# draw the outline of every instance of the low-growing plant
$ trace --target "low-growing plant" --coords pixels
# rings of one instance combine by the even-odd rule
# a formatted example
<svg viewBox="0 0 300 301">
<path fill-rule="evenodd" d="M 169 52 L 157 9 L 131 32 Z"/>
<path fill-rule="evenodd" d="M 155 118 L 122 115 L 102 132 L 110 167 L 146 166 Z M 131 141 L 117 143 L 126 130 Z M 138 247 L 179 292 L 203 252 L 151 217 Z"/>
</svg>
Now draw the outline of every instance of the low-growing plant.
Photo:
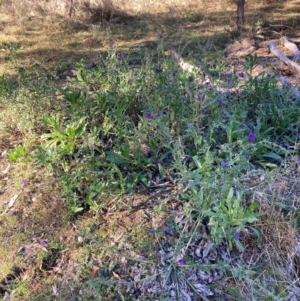
<svg viewBox="0 0 300 301">
<path fill-rule="evenodd" d="M 58 153 L 64 154 L 68 154 L 73 153 L 76 143 L 78 139 L 83 139 L 83 135 L 85 131 L 86 123 L 84 118 L 81 119 L 75 122 L 72 122 L 68 124 L 64 125 L 64 123 L 59 121 L 59 120 L 52 117 L 46 117 L 44 120 L 45 125 L 49 126 L 51 132 L 43 134 L 41 138 L 45 141 L 45 149 L 52 148 L 56 148 Z"/>
<path fill-rule="evenodd" d="M 230 251 L 235 243 L 238 248 L 243 250 L 243 248 L 239 241 L 240 233 L 243 232 L 247 224 L 251 224 L 256 221 L 258 221 L 258 218 L 264 214 L 255 211 L 258 205 L 258 203 L 254 201 L 248 207 L 244 208 L 242 204 L 242 193 L 232 188 L 231 188 L 228 194 L 227 198 L 223 199 L 214 202 L 214 206 L 211 210 L 207 210 L 203 213 L 209 217 L 209 225 L 211 229 L 211 234 L 214 239 L 219 242 L 225 237 L 229 246 Z"/>
<path fill-rule="evenodd" d="M 26 148 L 22 145 L 18 145 L 13 149 L 8 152 L 7 157 L 10 161 L 21 161 L 26 162 L 28 157 L 28 153 Z"/>
</svg>

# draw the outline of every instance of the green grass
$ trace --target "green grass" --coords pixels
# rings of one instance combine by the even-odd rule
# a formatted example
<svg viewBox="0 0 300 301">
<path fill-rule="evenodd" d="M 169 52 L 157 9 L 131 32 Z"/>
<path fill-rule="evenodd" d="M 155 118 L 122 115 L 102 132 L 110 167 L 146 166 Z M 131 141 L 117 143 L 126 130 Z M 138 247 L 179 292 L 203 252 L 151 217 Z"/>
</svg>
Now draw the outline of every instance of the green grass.
<svg viewBox="0 0 300 301">
<path fill-rule="evenodd" d="M 17 264 L 25 266 L 23 276 L 13 276 L 11 284 L 4 283 L 13 300 L 69 300 L 80 294 L 82 300 L 168 300 L 171 295 L 181 301 L 185 291 L 192 292 L 200 300 L 219 300 L 226 295 L 228 299 L 263 300 L 278 300 L 288 295 L 290 286 L 299 286 L 294 267 L 286 268 L 291 262 L 299 224 L 299 146 L 299 132 L 300 100 L 292 97 L 288 91 L 279 88 L 275 79 L 266 73 L 253 74 L 253 69 L 259 62 L 255 55 L 242 61 L 243 72 L 234 69 L 230 76 L 231 84 L 238 89 L 235 93 L 222 93 L 216 88 L 227 84 L 223 76 L 229 70 L 219 47 L 225 42 L 224 35 L 209 39 L 203 44 L 210 53 L 200 63 L 210 79 L 210 84 L 199 84 L 197 73 L 192 74 L 182 71 L 173 59 L 163 54 L 170 47 L 164 34 L 148 47 L 135 47 L 127 51 L 117 47 L 109 47 L 104 51 L 93 53 L 93 66 L 87 66 L 85 60 L 77 57 L 62 58 L 51 68 L 36 61 L 29 65 L 20 64 L 20 45 L 3 43 L 9 61 L 15 72 L 0 77 L 1 137 L 11 136 L 16 140 L 1 144 L 6 151 L 2 155 L 3 165 L 10 163 L 9 179 L 11 187 L 4 186 L 1 222 L 12 233 L 16 215 L 21 222 L 16 226 L 12 247 L 14 251 L 30 242 L 40 245 L 45 239 L 47 252 L 18 257 Z M 190 276 L 205 271 L 214 274 L 214 281 L 205 280 L 205 289 L 201 289 Z M 220 256 L 201 261 L 197 253 L 206 252 L 212 257 L 210 244 L 217 254 L 222 250 L 232 259 L 228 261 Z M 181 41 L 174 47 L 183 54 L 195 51 L 195 44 Z M 20 196 L 13 208 L 5 211 L 7 201 L 14 193 Z M 203 17 L 195 13 L 187 17 L 189 22 L 199 22 Z M 1 245 L 0 256 L 6 259 L 6 248 Z M 11 262 L 2 267 L 6 278 Z M 152 290 L 155 278 L 158 288 Z M 6 236 L 1 229 L 1 238 Z M 192 31 L 191 38 L 197 38 Z"/>
</svg>

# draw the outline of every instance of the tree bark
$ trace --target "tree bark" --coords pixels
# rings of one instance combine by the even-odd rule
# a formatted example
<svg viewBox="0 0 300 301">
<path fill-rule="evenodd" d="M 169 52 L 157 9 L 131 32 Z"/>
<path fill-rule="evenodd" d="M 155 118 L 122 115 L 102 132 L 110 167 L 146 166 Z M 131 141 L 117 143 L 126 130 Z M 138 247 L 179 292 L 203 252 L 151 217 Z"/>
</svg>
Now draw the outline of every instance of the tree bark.
<svg viewBox="0 0 300 301">
<path fill-rule="evenodd" d="M 237 26 L 239 33 L 242 33 L 244 26 L 245 21 L 244 16 L 244 10 L 245 0 L 237 0 Z"/>
</svg>

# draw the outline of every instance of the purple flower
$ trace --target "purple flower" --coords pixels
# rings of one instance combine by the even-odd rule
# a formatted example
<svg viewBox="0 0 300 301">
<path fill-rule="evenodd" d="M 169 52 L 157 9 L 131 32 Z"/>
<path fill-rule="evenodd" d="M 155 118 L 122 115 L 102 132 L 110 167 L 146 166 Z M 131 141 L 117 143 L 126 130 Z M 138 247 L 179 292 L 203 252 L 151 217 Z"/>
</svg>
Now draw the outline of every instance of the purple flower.
<svg viewBox="0 0 300 301">
<path fill-rule="evenodd" d="M 43 240 L 39 243 L 43 246 L 47 245 L 47 240 Z"/>
<path fill-rule="evenodd" d="M 161 32 L 157 34 L 158 38 L 160 38 L 160 40 L 163 36 L 163 34 Z"/>
<path fill-rule="evenodd" d="M 300 158 L 299 156 L 296 160 L 296 163 L 300 163 Z"/>
<path fill-rule="evenodd" d="M 154 72 L 157 73 L 161 72 L 161 68 L 160 70 L 157 66 L 154 68 Z"/>
<path fill-rule="evenodd" d="M 223 161 L 222 159 L 221 164 L 221 166 L 228 168 L 229 166 L 229 162 Z"/>
<path fill-rule="evenodd" d="M 92 122 L 96 122 L 97 120 L 98 119 L 94 116 L 92 119 Z"/>
<path fill-rule="evenodd" d="M 172 234 L 173 233 L 173 229 L 171 228 L 166 228 L 165 232 L 168 234 Z"/>
<path fill-rule="evenodd" d="M 119 60 L 123 59 L 123 54 L 121 53 L 117 53 L 117 57 Z"/>
<path fill-rule="evenodd" d="M 244 73 L 242 72 L 238 72 L 238 76 L 241 78 L 245 77 L 244 76 Z"/>
<path fill-rule="evenodd" d="M 223 53 L 226 58 L 229 54 L 229 52 L 228 51 L 224 51 L 224 53 Z"/>
<path fill-rule="evenodd" d="M 23 178 L 21 182 L 23 185 L 27 185 L 28 184 L 28 180 L 24 178 L 24 180 Z"/>
<path fill-rule="evenodd" d="M 252 132 L 248 135 L 248 139 L 250 142 L 254 142 L 254 141 L 256 137 L 254 133 Z"/>
<path fill-rule="evenodd" d="M 66 130 L 65 129 L 65 127 L 61 126 L 60 129 L 62 131 Z"/>
<path fill-rule="evenodd" d="M 198 94 L 197 99 L 199 101 L 203 100 L 203 98 L 200 94 L 199 96 Z"/>
<path fill-rule="evenodd" d="M 189 161 L 189 156 L 186 155 L 183 159 L 183 163 L 185 163 Z"/>
<path fill-rule="evenodd" d="M 146 116 L 146 118 L 150 120 L 154 118 L 153 117 L 151 113 L 147 113 Z"/>
<path fill-rule="evenodd" d="M 238 193 L 236 189 L 233 189 L 233 196 L 236 197 L 237 197 L 237 196 Z"/>
<path fill-rule="evenodd" d="M 250 172 L 254 169 L 253 168 L 251 165 L 248 169 L 248 172 Z"/>
<path fill-rule="evenodd" d="M 101 52 L 99 50 L 97 53 L 98 58 L 99 57 L 101 57 Z"/>
<path fill-rule="evenodd" d="M 158 111 L 155 115 L 155 117 L 160 117 L 161 115 L 160 111 L 159 113 Z"/>
<path fill-rule="evenodd" d="M 185 264 L 185 260 L 182 258 L 178 259 L 179 266 L 180 265 L 184 265 Z"/>
<path fill-rule="evenodd" d="M 234 239 L 239 240 L 240 238 L 240 233 L 237 233 L 234 235 Z"/>
<path fill-rule="evenodd" d="M 222 104 L 223 100 L 223 99 L 219 97 L 217 100 L 219 103 L 220 104 Z"/>
<path fill-rule="evenodd" d="M 207 87 L 210 87 L 211 85 L 210 81 L 208 79 L 205 84 Z"/>
</svg>

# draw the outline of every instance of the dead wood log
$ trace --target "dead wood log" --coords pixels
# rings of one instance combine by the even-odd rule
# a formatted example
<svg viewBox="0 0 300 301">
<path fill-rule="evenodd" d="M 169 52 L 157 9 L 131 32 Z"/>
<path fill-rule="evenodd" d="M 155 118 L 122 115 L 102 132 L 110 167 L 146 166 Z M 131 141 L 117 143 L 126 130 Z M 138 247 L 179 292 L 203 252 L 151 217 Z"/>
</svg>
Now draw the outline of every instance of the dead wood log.
<svg viewBox="0 0 300 301">
<path fill-rule="evenodd" d="M 253 45 L 249 47 L 244 49 L 239 50 L 234 53 L 231 53 L 230 56 L 233 57 L 239 58 L 244 57 L 249 55 L 255 51 L 256 51 L 258 47 L 254 45 Z"/>
<path fill-rule="evenodd" d="M 290 60 L 281 52 L 278 49 L 275 41 L 271 41 L 267 42 L 263 42 L 258 45 L 253 45 L 246 49 L 251 49 L 261 47 L 268 47 L 273 54 L 278 57 L 282 60 L 289 66 L 296 70 L 300 76 L 300 66 L 296 63 Z M 165 51 L 165 55 L 171 56 L 175 58 L 180 66 L 183 70 L 188 72 L 192 72 L 196 71 L 198 73 L 202 73 L 200 68 L 186 62 L 177 52 L 173 50 Z M 208 84 L 213 86 L 216 90 L 222 94 L 233 93 L 237 91 L 236 88 L 227 88 L 219 87 L 218 85 L 214 85 L 206 75 L 205 77 L 205 81 L 201 80 L 198 81 L 199 84 Z M 295 88 L 292 85 L 285 77 L 282 77 L 279 79 L 281 83 L 282 89 L 286 89 L 290 90 L 292 96 L 296 98 L 300 98 L 300 92 Z M 186 90 L 189 95 L 192 96 L 191 92 L 186 85 Z"/>
<path fill-rule="evenodd" d="M 268 40 L 270 41 L 265 41 L 258 44 L 258 47 L 261 48 L 269 48 L 269 43 L 274 42 L 275 44 L 279 41 L 277 40 Z"/>
<path fill-rule="evenodd" d="M 195 71 L 200 72 L 202 71 L 197 67 L 184 61 L 184 60 L 176 51 L 172 50 L 167 50 L 169 51 L 165 51 L 165 55 L 169 56 L 173 56 L 177 61 L 181 68 L 185 71 L 191 72 Z"/>
<path fill-rule="evenodd" d="M 291 60 L 277 48 L 277 46 L 276 42 L 272 41 L 270 41 L 269 43 L 268 41 L 268 46 L 271 52 L 277 57 L 294 70 L 300 75 L 300 67 L 298 64 Z"/>
<path fill-rule="evenodd" d="M 293 60 L 296 61 L 300 58 L 300 52 L 296 44 L 291 42 L 286 38 L 288 37 L 281 37 L 281 39 L 280 40 L 284 47 L 289 50 L 293 52 L 294 56 Z"/>
<path fill-rule="evenodd" d="M 300 96 L 300 92 L 294 87 L 293 86 L 288 80 L 286 77 L 281 76 L 280 79 L 280 80 L 282 84 L 282 89 L 288 89 L 290 92 L 291 93 L 292 97 L 297 98 L 299 98 Z"/>
</svg>

